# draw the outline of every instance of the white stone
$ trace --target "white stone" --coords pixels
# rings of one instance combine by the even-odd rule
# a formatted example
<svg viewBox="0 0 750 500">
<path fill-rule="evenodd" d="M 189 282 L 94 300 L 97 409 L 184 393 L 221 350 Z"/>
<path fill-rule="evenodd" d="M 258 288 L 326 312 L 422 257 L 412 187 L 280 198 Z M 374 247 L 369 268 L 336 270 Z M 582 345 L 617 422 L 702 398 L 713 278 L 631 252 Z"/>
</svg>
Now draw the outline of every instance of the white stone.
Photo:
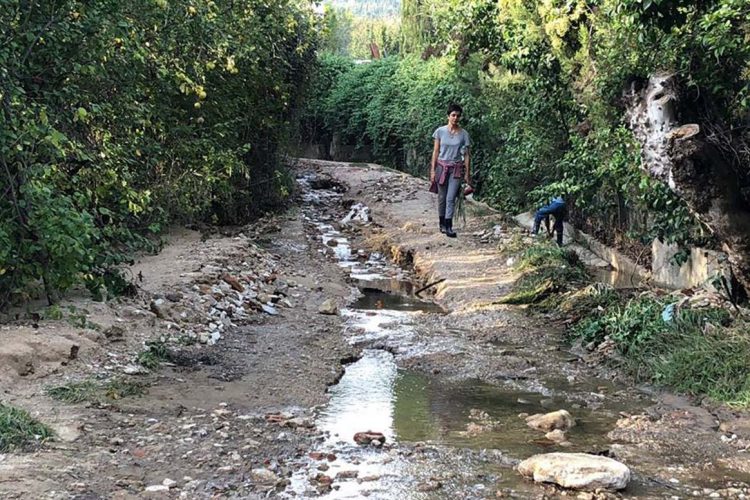
<svg viewBox="0 0 750 500">
<path fill-rule="evenodd" d="M 548 432 L 558 429 L 564 431 L 566 431 L 575 425 L 575 420 L 567 410 L 560 410 L 544 414 L 538 414 L 532 415 L 526 418 L 527 425 L 532 428 Z"/>
<path fill-rule="evenodd" d="M 169 491 L 169 487 L 164 485 L 150 485 L 152 486 L 147 486 L 145 489 L 146 492 L 167 492 Z"/>
<path fill-rule="evenodd" d="M 278 479 L 275 473 L 269 469 L 261 468 L 251 469 L 251 476 L 254 481 L 261 483 L 275 483 Z"/>
<path fill-rule="evenodd" d="M 592 490 L 599 488 L 619 490 L 625 488 L 630 480 L 631 474 L 627 466 L 610 458 L 582 453 L 550 453 L 532 456 L 519 464 L 518 470 L 523 476 L 532 478 L 536 482 L 551 482 L 566 488 Z"/>
<path fill-rule="evenodd" d="M 336 315 L 338 312 L 338 307 L 333 299 L 328 299 L 319 306 L 318 311 L 320 314 L 331 315 Z"/>
</svg>

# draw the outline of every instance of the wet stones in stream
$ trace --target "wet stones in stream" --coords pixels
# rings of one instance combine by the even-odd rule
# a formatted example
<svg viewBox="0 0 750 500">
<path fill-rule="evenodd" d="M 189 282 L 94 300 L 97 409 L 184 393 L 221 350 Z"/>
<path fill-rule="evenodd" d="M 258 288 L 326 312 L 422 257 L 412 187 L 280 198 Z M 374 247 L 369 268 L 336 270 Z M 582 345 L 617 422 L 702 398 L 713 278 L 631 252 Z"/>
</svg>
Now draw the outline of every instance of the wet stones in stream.
<svg viewBox="0 0 750 500">
<path fill-rule="evenodd" d="M 627 466 L 611 458 L 583 453 L 550 453 L 532 456 L 519 464 L 518 470 L 523 476 L 531 478 L 536 482 L 554 483 L 565 488 L 587 490 L 608 489 L 617 490 L 624 489 L 630 480 L 631 474 Z"/>
</svg>

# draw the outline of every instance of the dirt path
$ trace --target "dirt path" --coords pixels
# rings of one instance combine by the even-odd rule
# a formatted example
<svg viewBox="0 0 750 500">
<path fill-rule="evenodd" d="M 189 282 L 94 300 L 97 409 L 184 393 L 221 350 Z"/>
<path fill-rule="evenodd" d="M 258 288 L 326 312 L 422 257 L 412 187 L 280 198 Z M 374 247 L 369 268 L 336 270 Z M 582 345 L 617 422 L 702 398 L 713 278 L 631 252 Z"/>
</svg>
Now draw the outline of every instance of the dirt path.
<svg viewBox="0 0 750 500">
<path fill-rule="evenodd" d="M 556 488 L 536 486 L 521 479 L 512 467 L 531 454 L 560 448 L 526 427 L 518 415 L 566 407 L 581 422 L 568 450 L 606 453 L 628 463 L 636 478 L 621 497 L 655 498 L 747 495 L 743 474 L 750 471 L 745 453 L 744 421 L 727 412 L 701 408 L 671 395 L 647 395 L 565 350 L 559 329 L 518 309 L 487 305 L 507 292 L 514 275 L 496 246 L 514 232 L 499 215 L 479 205 L 469 206 L 468 226 L 452 241 L 435 231 L 434 200 L 424 181 L 378 167 L 300 160 L 298 166 L 301 190 L 294 209 L 229 234 L 204 237 L 193 231 L 176 232 L 161 254 L 143 259 L 131 269 L 139 285 L 138 297 L 99 303 L 76 297 L 47 319 L 22 314 L 0 328 L 0 379 L 3 401 L 25 409 L 56 430 L 59 438 L 32 452 L 0 454 L 0 498 L 251 498 L 321 494 L 344 498 L 536 498 L 566 495 Z M 112 381 L 143 384 L 143 395 L 115 398 L 119 384 L 84 402 L 69 404 L 49 397 L 48 388 L 86 381 L 100 385 Z M 396 292 L 444 279 L 428 292 L 447 314 Z M 383 431 L 387 443 L 379 449 L 357 447 L 352 441 L 353 431 Z M 136 360 L 147 340 L 165 358 L 158 367 L 146 371 Z M 341 222 L 357 202 L 366 205 L 371 221 Z M 330 299 L 342 310 L 334 315 L 320 314 L 319 307 Z M 377 255 L 378 251 L 393 259 L 402 269 Z"/>
</svg>

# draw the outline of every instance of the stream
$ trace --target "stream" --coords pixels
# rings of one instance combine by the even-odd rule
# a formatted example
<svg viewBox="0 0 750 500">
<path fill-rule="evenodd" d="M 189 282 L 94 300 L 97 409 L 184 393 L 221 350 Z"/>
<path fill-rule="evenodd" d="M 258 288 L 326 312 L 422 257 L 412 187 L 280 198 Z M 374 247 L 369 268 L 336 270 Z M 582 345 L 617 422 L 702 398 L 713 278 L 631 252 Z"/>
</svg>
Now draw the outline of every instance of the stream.
<svg viewBox="0 0 750 500">
<path fill-rule="evenodd" d="M 400 268 L 378 253 L 355 249 L 342 228 L 352 221 L 368 222 L 368 207 L 354 205 L 342 222 L 334 220 L 321 207 L 340 204 L 343 196 L 333 189 L 311 189 L 312 176 L 297 179 L 305 191 L 305 216 L 316 227 L 322 244 L 350 275 L 354 298 L 341 314 L 344 319 L 344 335 L 351 344 L 361 348 L 361 357 L 347 366 L 341 380 L 329 389 L 330 401 L 317 410 L 315 423 L 320 433 L 318 451 L 302 459 L 303 465 L 292 478 L 286 496 L 324 496 L 328 498 L 525 498 L 563 494 L 562 490 L 536 485 L 522 478 L 514 469 L 518 462 L 535 454 L 556 451 L 608 454 L 613 442 L 608 435 L 621 415 L 638 413 L 654 402 L 647 396 L 605 380 L 581 379 L 567 373 L 539 376 L 534 368 L 526 370 L 530 375 L 499 377 L 492 383 L 468 373 L 457 376 L 437 368 L 417 369 L 408 361 L 438 354 L 476 359 L 475 365 L 523 352 L 526 346 L 501 340 L 480 345 L 466 338 L 466 325 L 449 320 L 449 311 L 413 295 L 417 281 L 408 269 Z M 567 408 L 575 417 L 576 425 L 568 432 L 568 444 L 561 445 L 544 438 L 544 433 L 527 427 L 524 416 Z M 634 477 L 622 495 L 628 498 L 678 498 L 676 486 L 662 483 L 633 471 Z M 545 346 L 547 356 L 564 365 L 578 359 L 564 346 Z M 366 431 L 383 433 L 385 444 L 361 446 L 354 442 L 355 433 Z"/>
</svg>

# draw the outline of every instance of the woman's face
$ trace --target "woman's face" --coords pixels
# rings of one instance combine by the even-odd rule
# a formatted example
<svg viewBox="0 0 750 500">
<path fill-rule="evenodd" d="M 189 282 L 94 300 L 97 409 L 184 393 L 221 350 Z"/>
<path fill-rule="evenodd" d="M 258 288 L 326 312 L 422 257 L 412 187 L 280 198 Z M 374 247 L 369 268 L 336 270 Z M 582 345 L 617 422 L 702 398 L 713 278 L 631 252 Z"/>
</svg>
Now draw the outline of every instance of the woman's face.
<svg viewBox="0 0 750 500">
<path fill-rule="evenodd" d="M 448 121 L 451 126 L 458 126 L 461 117 L 461 113 L 457 111 L 452 111 L 448 116 Z"/>
</svg>

